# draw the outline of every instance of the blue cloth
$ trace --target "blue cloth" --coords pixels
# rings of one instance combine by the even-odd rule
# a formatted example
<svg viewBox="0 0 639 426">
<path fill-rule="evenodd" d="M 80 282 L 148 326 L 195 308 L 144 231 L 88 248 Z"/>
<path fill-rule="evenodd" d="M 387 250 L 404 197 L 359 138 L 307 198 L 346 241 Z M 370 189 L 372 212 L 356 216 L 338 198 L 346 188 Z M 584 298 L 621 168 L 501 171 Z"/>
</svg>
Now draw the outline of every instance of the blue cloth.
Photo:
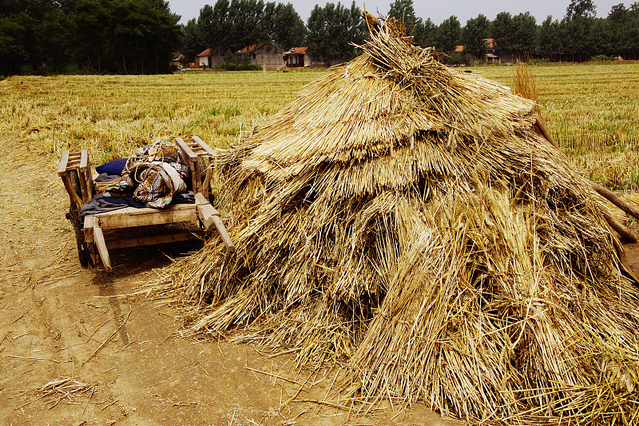
<svg viewBox="0 0 639 426">
<path fill-rule="evenodd" d="M 102 165 L 96 167 L 96 170 L 99 174 L 106 173 L 110 175 L 121 175 L 124 168 L 127 162 L 128 158 L 122 158 L 113 160 Z"/>
</svg>

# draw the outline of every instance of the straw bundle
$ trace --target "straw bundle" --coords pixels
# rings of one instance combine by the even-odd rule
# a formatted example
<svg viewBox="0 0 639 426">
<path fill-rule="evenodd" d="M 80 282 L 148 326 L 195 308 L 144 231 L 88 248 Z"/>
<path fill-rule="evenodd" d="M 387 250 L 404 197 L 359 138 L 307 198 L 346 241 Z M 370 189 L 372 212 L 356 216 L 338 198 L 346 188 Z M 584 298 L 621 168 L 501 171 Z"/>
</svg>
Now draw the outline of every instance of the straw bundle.
<svg viewBox="0 0 639 426">
<path fill-rule="evenodd" d="M 296 348 L 300 362 L 345 362 L 353 395 L 426 401 L 435 409 L 474 422 L 611 424 L 636 422 L 639 417 L 638 356 L 639 290 L 623 277 L 618 265 L 618 241 L 607 226 L 589 183 L 572 171 L 561 153 L 537 132 L 535 104 L 494 83 L 451 70 L 436 61 L 432 50 L 413 46 L 400 24 L 391 19 L 372 32 L 361 56 L 306 87 L 296 100 L 220 159 L 220 172 L 224 182 L 219 207 L 228 213 L 228 225 L 238 250 L 228 257 L 217 240 L 209 242 L 200 252 L 175 264 L 165 273 L 160 288 L 166 296 L 183 303 L 187 334 L 212 333 L 247 340 Z"/>
</svg>

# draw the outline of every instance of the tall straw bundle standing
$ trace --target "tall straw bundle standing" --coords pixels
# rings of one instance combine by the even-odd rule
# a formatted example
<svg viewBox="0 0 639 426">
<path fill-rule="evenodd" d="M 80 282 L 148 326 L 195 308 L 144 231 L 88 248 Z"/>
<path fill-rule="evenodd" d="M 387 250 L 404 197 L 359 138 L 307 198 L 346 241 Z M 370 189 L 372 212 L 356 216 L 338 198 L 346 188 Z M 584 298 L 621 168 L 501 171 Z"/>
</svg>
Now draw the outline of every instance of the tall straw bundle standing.
<svg viewBox="0 0 639 426">
<path fill-rule="evenodd" d="M 234 339 L 296 347 L 300 362 L 344 361 L 348 365 L 350 389 L 355 395 L 422 400 L 441 411 L 476 422 L 558 423 L 562 419 L 599 425 L 633 421 L 639 416 L 637 364 L 639 343 L 635 336 L 639 320 L 639 290 L 623 277 L 618 265 L 618 241 L 608 228 L 588 182 L 572 171 L 561 153 L 537 132 L 535 102 L 513 95 L 506 87 L 449 69 L 436 61 L 432 50 L 416 47 L 392 18 L 373 31 L 360 56 L 306 87 L 295 101 L 219 159 L 223 186 L 219 206 L 228 213 L 227 224 L 238 250 L 228 257 L 218 242 L 210 241 L 200 252 L 169 267 L 159 288 L 170 298 L 183 302 L 187 334 L 210 333 L 225 335 L 235 329 Z"/>
<path fill-rule="evenodd" d="M 518 60 L 516 64 L 513 82 L 513 92 L 518 95 L 532 100 L 538 103 L 538 99 L 535 80 L 534 76 L 530 70 L 527 63 Z"/>
</svg>

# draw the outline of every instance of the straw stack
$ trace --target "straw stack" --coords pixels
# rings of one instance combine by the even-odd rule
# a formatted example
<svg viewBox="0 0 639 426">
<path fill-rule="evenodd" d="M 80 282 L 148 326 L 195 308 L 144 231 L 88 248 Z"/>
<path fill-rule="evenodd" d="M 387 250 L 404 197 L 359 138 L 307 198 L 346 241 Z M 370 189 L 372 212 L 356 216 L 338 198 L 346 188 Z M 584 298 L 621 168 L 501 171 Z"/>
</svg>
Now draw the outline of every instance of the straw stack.
<svg viewBox="0 0 639 426">
<path fill-rule="evenodd" d="M 304 88 L 297 99 L 221 158 L 219 168 L 223 181 L 220 204 L 238 251 L 228 257 L 219 241 L 210 241 L 200 252 L 171 266 L 162 280 L 161 292 L 183 305 L 187 334 L 210 333 L 296 348 L 300 362 L 340 362 L 348 364 L 350 390 L 355 396 L 423 401 L 439 411 L 477 423 L 540 424 L 631 424 L 639 421 L 639 326 L 639 290 L 623 277 L 618 265 L 619 242 L 606 224 L 590 184 L 571 170 L 562 154 L 537 132 L 535 103 L 512 94 L 506 87 L 447 68 L 435 60 L 434 51 L 413 46 L 401 25 L 391 19 L 373 31 L 360 56 Z"/>
</svg>

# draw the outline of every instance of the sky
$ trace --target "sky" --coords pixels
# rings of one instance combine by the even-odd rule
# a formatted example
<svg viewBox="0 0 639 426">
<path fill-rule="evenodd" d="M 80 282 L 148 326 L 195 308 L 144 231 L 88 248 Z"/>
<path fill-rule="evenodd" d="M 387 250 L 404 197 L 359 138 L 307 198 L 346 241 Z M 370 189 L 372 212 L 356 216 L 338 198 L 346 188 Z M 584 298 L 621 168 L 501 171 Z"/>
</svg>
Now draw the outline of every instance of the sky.
<svg viewBox="0 0 639 426">
<path fill-rule="evenodd" d="M 414 0 L 413 3 L 416 15 L 424 20 L 430 18 L 436 26 L 451 16 L 456 15 L 463 27 L 469 18 L 475 18 L 480 14 L 484 14 L 491 22 L 499 12 L 510 12 L 513 16 L 520 13 L 529 12 L 535 17 L 539 26 L 550 14 L 555 20 L 560 20 L 565 16 L 570 0 L 492 0 L 488 1 L 466 0 Z M 217 0 L 169 0 L 171 11 L 182 16 L 180 23 L 185 24 L 190 19 L 198 17 L 200 9 L 207 4 L 214 5 Z M 311 11 L 317 3 L 323 7 L 328 1 L 280 0 L 264 0 L 265 2 L 272 1 L 279 3 L 292 3 L 295 9 L 302 19 L 306 23 Z M 356 5 L 361 9 L 365 9 L 377 15 L 378 10 L 383 16 L 387 14 L 391 4 L 395 0 L 374 0 L 356 1 Z M 606 18 L 613 5 L 624 3 L 627 8 L 636 0 L 622 2 L 618 0 L 594 0 L 596 7 L 597 17 Z M 339 1 L 344 5 L 350 7 L 352 0 Z M 330 1 L 336 4 L 338 1 Z"/>
</svg>

